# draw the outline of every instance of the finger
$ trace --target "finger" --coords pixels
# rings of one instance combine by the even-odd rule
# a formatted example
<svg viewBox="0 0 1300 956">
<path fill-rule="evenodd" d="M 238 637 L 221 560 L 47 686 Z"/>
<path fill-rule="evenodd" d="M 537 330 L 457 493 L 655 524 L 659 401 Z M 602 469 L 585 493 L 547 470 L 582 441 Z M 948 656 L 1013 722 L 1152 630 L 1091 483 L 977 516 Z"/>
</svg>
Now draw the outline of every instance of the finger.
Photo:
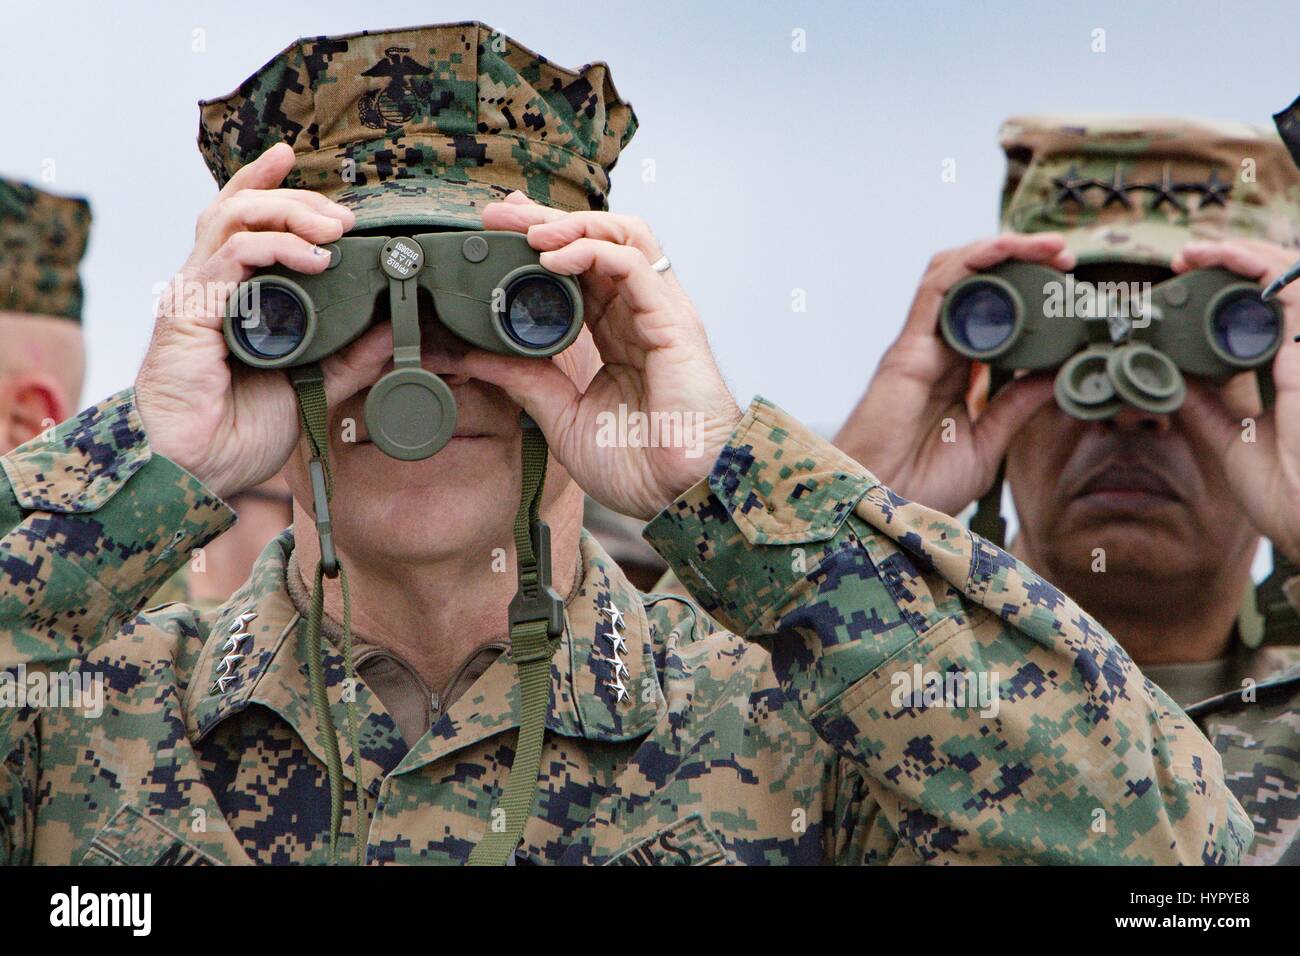
<svg viewBox="0 0 1300 956">
<path fill-rule="evenodd" d="M 317 274 L 328 266 L 331 257 L 322 249 L 293 234 L 270 232 L 242 232 L 232 235 L 193 275 L 193 283 L 203 294 L 191 293 L 189 278 L 181 284 L 185 300 L 179 304 L 171 300 L 159 309 L 160 317 L 174 319 L 187 318 L 207 327 L 218 327 L 224 319 L 226 301 L 231 293 L 257 269 L 279 264 L 298 272 Z"/>
<path fill-rule="evenodd" d="M 392 325 L 388 321 L 374 325 L 354 343 L 321 361 L 327 404 L 333 407 L 374 384 L 379 378 L 393 356 L 392 335 Z"/>
<path fill-rule="evenodd" d="M 520 194 L 512 193 L 506 201 L 493 203 L 484 208 L 483 217 L 483 225 L 485 229 L 525 232 L 532 226 L 564 217 L 569 214 L 562 211 L 538 204 L 526 199 L 522 201 L 512 198 Z"/>
<path fill-rule="evenodd" d="M 651 312 L 669 307 L 668 287 L 650 267 L 644 255 L 630 247 L 585 237 L 577 240 L 560 249 L 541 253 L 540 262 L 543 267 L 562 275 L 580 275 L 586 273 L 612 281 L 627 305 L 637 312 Z"/>
<path fill-rule="evenodd" d="M 1062 260 L 1068 256 L 1072 263 L 1073 256 L 1066 251 L 1064 237 L 1057 233 L 1038 233 L 1025 235 L 1015 234 L 1004 234 L 974 245 L 964 258 L 963 266 L 972 273 L 985 270 L 1010 259 L 1048 264 L 1054 260 Z"/>
<path fill-rule="evenodd" d="M 236 231 L 264 231 L 291 232 L 313 243 L 335 242 L 345 233 L 345 222 L 339 217 L 325 214 L 314 209 L 305 203 L 260 192 L 241 194 L 217 206 L 206 225 L 208 242 L 216 240 L 217 246 Z"/>
<path fill-rule="evenodd" d="M 577 386 L 560 367 L 552 362 L 520 357 L 500 355 L 479 350 L 471 350 L 464 357 L 462 367 L 464 373 L 500 388 L 517 404 L 529 414 L 550 440 L 558 434 L 557 426 L 576 406 L 581 394 Z"/>
<path fill-rule="evenodd" d="M 657 261 L 663 254 L 661 247 L 646 223 L 637 217 L 592 211 L 571 213 L 560 218 L 532 226 L 528 231 L 529 245 L 540 251 L 556 250 L 584 236 L 634 248 L 645 256 L 648 262 Z"/>
<path fill-rule="evenodd" d="M 1035 262 L 1063 271 L 1073 268 L 1074 256 L 1065 247 L 1064 238 L 1055 232 L 1025 235 L 1006 234 L 972 243 L 965 247 L 940 254 L 935 257 L 922 280 L 900 336 L 919 335 L 929 337 L 937 334 L 937 322 L 943 299 L 958 282 L 1010 259 Z"/>
<path fill-rule="evenodd" d="M 355 213 L 347 206 L 329 199 L 322 194 L 309 189 L 277 188 L 265 190 L 246 190 L 233 195 L 232 198 L 238 198 L 242 195 L 260 196 L 275 199 L 283 199 L 302 203 L 319 213 L 336 218 L 350 228 L 355 224 Z"/>
<path fill-rule="evenodd" d="M 1261 283 L 1270 273 L 1270 263 L 1258 250 L 1242 243 L 1212 242 L 1193 242 L 1185 246 L 1173 260 L 1173 269 L 1181 272 L 1193 269 L 1224 268 Z M 1279 274 L 1287 264 L 1281 264 L 1276 267 Z"/>
<path fill-rule="evenodd" d="M 295 157 L 292 147 L 285 143 L 278 143 L 266 150 L 256 159 L 237 170 L 219 193 L 218 197 L 227 196 L 245 189 L 269 189 L 279 186 L 294 165 Z"/>
<path fill-rule="evenodd" d="M 1012 439 L 1040 409 L 1053 400 L 1053 378 L 1049 374 L 1027 375 L 1010 382 L 991 398 L 972 426 L 972 438 L 981 457 L 991 469 L 1006 454 Z"/>
</svg>

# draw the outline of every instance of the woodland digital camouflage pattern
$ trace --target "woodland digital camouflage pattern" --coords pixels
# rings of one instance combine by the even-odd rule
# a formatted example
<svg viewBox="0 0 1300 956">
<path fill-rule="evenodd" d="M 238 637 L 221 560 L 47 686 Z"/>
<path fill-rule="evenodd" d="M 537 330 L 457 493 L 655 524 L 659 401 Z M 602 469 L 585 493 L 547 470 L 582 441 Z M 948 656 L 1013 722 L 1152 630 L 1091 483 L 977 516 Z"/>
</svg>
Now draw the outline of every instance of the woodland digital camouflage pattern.
<svg viewBox="0 0 1300 956">
<path fill-rule="evenodd" d="M 1243 863 L 1300 865 L 1300 647 L 1266 647 L 1239 650 L 1243 659 L 1238 670 L 1249 677 L 1253 686 L 1248 696 L 1239 680 L 1216 695 L 1185 707 L 1221 755 L 1226 782 L 1250 817 L 1255 833 L 1255 841 Z"/>
<path fill-rule="evenodd" d="M 1300 247 L 1300 175 L 1280 138 L 1266 127 L 1222 121 L 1073 114 L 1009 118 L 998 136 L 1009 165 L 1001 202 L 1001 228 L 1013 232 L 1061 231 L 1080 262 L 1113 261 L 1167 264 L 1190 239 L 1256 238 L 1291 247 Z"/>
<path fill-rule="evenodd" d="M 538 805 L 524 832 L 519 861 L 650 865 L 719 863 L 1236 862 L 1252 839 L 1250 825 L 1224 786 L 1219 757 L 1187 718 L 1075 604 L 1023 565 L 945 516 L 897 497 L 846 456 L 771 405 L 756 399 L 705 479 L 648 524 L 647 537 L 727 631 L 712 630 L 690 600 L 637 593 L 589 536 L 582 541 L 583 579 L 566 606 L 566 629 L 552 668 L 552 696 Z M 230 510 L 149 446 L 128 391 L 0 459 L 0 668 L 102 675 L 108 697 L 98 720 L 69 707 L 0 707 L 0 855 L 17 863 L 325 863 L 330 799 L 307 687 L 303 622 L 285 590 L 291 536 L 270 545 L 247 583 L 218 613 L 205 617 L 177 604 L 139 615 L 137 609 L 190 551 L 229 525 Z M 516 686 L 513 665 L 499 657 L 408 752 L 384 708 L 363 683 L 358 689 L 361 755 L 340 739 L 348 775 L 360 774 L 367 800 L 363 814 L 346 787 L 345 833 L 363 833 L 368 863 L 462 863 L 483 834 L 513 758 Z M 998 713 L 891 699 L 895 675 L 912 671 L 997 673 Z M 333 649 L 326 671 L 336 723 L 343 727 L 341 658 Z"/>
<path fill-rule="evenodd" d="M 518 189 L 540 203 L 567 211 L 607 208 L 609 172 L 638 124 L 630 106 L 619 98 L 605 63 L 595 63 L 575 72 L 558 66 L 482 23 L 467 23 L 298 40 L 226 97 L 201 103 L 200 149 L 219 185 L 276 142 L 288 142 L 296 152 L 296 165 L 284 185 L 315 190 L 354 209 L 358 230 L 378 225 L 425 224 L 479 228 L 482 207 Z"/>
<path fill-rule="evenodd" d="M 77 269 L 87 247 L 91 216 L 89 205 L 84 199 L 57 196 L 16 181 L 0 179 L 0 311 L 61 317 L 80 322 L 84 295 Z"/>
</svg>

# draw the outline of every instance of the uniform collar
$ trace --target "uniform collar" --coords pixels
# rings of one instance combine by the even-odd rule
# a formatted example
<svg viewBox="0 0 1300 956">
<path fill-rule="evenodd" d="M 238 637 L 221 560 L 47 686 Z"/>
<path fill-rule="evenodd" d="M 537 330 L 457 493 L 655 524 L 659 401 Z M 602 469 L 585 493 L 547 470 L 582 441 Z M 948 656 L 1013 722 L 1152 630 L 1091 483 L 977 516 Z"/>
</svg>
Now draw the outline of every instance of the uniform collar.
<svg viewBox="0 0 1300 956">
<path fill-rule="evenodd" d="M 584 531 L 580 542 L 581 580 L 565 605 L 565 631 L 552 663 L 552 694 L 547 726 L 553 733 L 596 741 L 617 742 L 645 737 L 667 710 L 656 673 L 653 640 L 641 596 L 595 539 Z M 271 709 L 292 726 L 318 759 L 324 760 L 318 725 L 311 708 L 304 634 L 305 624 L 289 597 L 285 581 L 294 539 L 287 531 L 266 547 L 247 581 L 217 612 L 186 697 L 186 721 L 190 738 L 199 742 L 224 720 L 255 704 Z M 515 666 L 504 654 L 477 679 L 409 752 L 380 700 L 361 683 L 356 692 L 365 787 L 373 795 L 388 772 L 407 772 L 492 735 L 518 727 L 518 694 Z M 355 780 L 355 764 L 346 732 L 343 660 L 337 649 L 326 639 L 328 692 L 348 779 Z"/>
</svg>

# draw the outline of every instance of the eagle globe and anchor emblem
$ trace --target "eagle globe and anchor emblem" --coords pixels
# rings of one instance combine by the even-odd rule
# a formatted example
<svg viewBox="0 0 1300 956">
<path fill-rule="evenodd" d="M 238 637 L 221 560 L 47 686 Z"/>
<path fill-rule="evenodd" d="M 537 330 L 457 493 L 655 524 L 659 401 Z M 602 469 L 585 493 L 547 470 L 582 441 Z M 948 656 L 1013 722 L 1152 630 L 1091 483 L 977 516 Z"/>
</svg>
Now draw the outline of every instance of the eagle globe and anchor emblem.
<svg viewBox="0 0 1300 956">
<path fill-rule="evenodd" d="M 432 84 L 427 81 L 422 82 L 415 78 L 430 75 L 433 71 L 407 55 L 411 49 L 407 47 L 393 46 L 385 49 L 385 58 L 362 73 L 365 77 L 389 77 L 389 83 L 385 88 L 368 92 L 360 100 L 358 106 L 360 121 L 369 128 L 384 129 L 401 126 L 410 120 L 420 108 L 422 98 L 426 100 L 432 91 Z"/>
</svg>

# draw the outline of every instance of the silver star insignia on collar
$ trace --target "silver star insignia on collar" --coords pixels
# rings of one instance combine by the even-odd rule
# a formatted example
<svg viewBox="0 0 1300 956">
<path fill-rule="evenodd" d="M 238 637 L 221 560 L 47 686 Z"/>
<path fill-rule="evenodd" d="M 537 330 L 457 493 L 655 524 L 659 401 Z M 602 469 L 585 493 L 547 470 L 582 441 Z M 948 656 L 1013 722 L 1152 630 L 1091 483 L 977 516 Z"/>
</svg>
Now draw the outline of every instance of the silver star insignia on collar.
<svg viewBox="0 0 1300 956">
<path fill-rule="evenodd" d="M 622 613 L 615 605 L 611 604 L 602 607 L 601 610 L 610 620 L 611 626 L 616 629 L 621 629 L 625 628 L 625 621 Z"/>
<path fill-rule="evenodd" d="M 614 681 L 606 681 L 606 686 L 613 688 L 616 695 L 616 703 L 620 703 L 625 700 L 630 699 L 630 695 L 619 677 L 616 675 Z"/>
<path fill-rule="evenodd" d="M 627 649 L 625 641 L 623 637 L 615 631 L 602 635 L 611 642 L 612 648 L 612 653 L 618 654 L 625 653 Z"/>
<path fill-rule="evenodd" d="M 613 667 L 615 678 L 618 679 L 622 677 L 630 676 L 626 664 L 616 655 L 612 657 L 597 657 L 598 660 L 611 664 Z"/>
<path fill-rule="evenodd" d="M 235 672 L 244 658 L 243 649 L 243 642 L 251 639 L 251 634 L 244 630 L 248 624 L 257 617 L 257 613 L 248 608 L 232 621 L 229 628 L 229 635 L 221 647 L 225 655 L 217 666 L 217 676 L 214 681 L 214 690 L 218 693 L 226 693 L 228 684 L 236 679 Z"/>
</svg>

